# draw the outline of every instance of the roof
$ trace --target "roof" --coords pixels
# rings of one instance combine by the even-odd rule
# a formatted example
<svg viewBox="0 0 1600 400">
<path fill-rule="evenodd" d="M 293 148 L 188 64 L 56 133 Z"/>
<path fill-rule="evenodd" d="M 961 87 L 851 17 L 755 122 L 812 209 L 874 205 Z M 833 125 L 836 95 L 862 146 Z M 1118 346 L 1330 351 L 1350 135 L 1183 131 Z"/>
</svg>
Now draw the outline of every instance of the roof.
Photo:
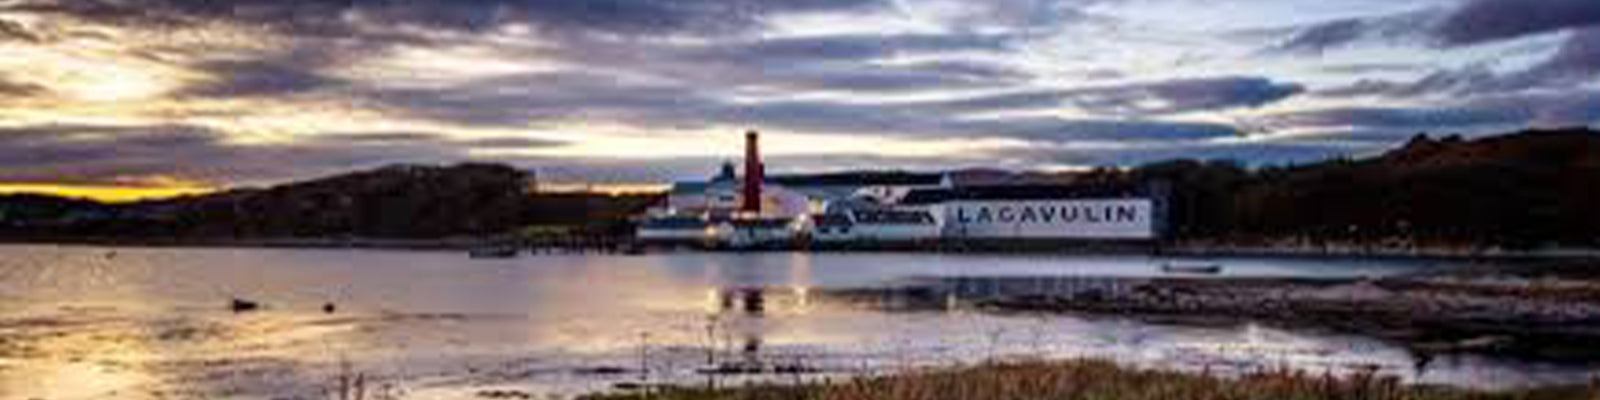
<svg viewBox="0 0 1600 400">
<path fill-rule="evenodd" d="M 962 187 L 950 189 L 913 189 L 902 199 L 901 204 L 912 205 L 933 204 L 956 200 L 1041 200 L 1128 197 L 1136 197 L 1145 195 L 1144 187 L 1136 185 L 1081 184 L 1077 185 L 1019 185 Z"/>
<path fill-rule="evenodd" d="M 670 217 L 648 218 L 641 222 L 640 227 L 646 229 L 703 229 L 709 225 L 706 220 L 697 217 L 677 216 Z"/>
<path fill-rule="evenodd" d="M 847 216 L 840 214 L 821 214 L 811 216 L 813 224 L 818 227 L 835 226 L 849 226 L 853 224 Z"/>
<path fill-rule="evenodd" d="M 855 172 L 829 173 L 825 174 L 783 175 L 768 176 L 765 181 L 790 186 L 869 186 L 892 185 L 940 185 L 944 175 L 940 173 L 923 173 L 900 171 L 879 172 L 875 171 L 859 171 Z"/>
<path fill-rule="evenodd" d="M 682 181 L 674 183 L 671 190 L 672 194 L 690 195 L 709 193 L 712 189 L 722 189 L 733 190 L 737 189 L 741 186 L 739 182 L 735 181 L 717 180 L 719 181 Z"/>
</svg>

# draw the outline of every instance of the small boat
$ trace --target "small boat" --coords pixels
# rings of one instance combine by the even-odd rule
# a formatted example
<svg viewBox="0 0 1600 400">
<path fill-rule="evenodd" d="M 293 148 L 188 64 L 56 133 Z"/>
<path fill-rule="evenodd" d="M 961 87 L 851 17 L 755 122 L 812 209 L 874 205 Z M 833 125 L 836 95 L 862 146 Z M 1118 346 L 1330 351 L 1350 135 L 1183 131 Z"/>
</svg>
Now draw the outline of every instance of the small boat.
<svg viewBox="0 0 1600 400">
<path fill-rule="evenodd" d="M 470 258 L 512 258 L 517 256 L 519 252 L 516 247 L 508 246 L 503 246 L 499 247 L 488 247 L 471 249 L 468 254 Z"/>
<path fill-rule="evenodd" d="M 1166 263 L 1161 266 L 1161 271 L 1167 273 L 1207 274 L 1212 275 L 1221 273 L 1223 269 L 1222 265 L 1218 264 L 1186 264 Z"/>
</svg>

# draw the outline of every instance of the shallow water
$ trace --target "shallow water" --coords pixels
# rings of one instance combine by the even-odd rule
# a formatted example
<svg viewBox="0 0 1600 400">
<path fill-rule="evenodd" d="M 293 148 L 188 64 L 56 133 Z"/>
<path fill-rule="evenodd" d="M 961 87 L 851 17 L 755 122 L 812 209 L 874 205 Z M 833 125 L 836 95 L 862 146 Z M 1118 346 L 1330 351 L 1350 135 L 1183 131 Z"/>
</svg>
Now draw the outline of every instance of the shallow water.
<svg viewBox="0 0 1600 400">
<path fill-rule="evenodd" d="M 1108 358 L 1139 366 L 1223 371 L 1286 366 L 1338 373 L 1373 365 L 1407 380 L 1491 388 L 1582 381 L 1588 369 L 1461 356 L 1437 360 L 1419 372 L 1406 350 L 1371 338 L 1271 329 L 1257 326 L 1191 327 L 1148 324 L 1122 319 L 1043 315 L 995 315 L 962 310 L 891 312 L 830 301 L 823 294 L 831 289 L 880 286 L 913 276 L 1156 275 L 1165 259 L 1139 256 L 1038 256 L 913 254 L 683 253 L 644 255 L 546 255 L 477 261 L 455 252 L 319 249 L 211 249 L 0 246 L 0 399 L 179 398 L 331 398 L 340 377 L 361 377 L 367 391 L 399 398 L 470 398 L 483 390 L 516 390 L 545 397 L 611 389 L 617 382 L 684 382 L 809 379 L 824 375 L 879 373 L 915 366 L 969 363 L 991 358 L 1027 356 Z M 1209 259 L 1227 266 L 1226 274 L 1257 276 L 1374 276 L 1453 266 L 1440 261 L 1269 259 Z M 712 377 L 696 371 L 714 361 L 806 366 L 817 373 Z M 724 295 L 761 287 L 763 303 L 755 313 Z M 261 312 L 235 314 L 226 307 L 235 296 L 264 304 Z M 336 304 L 335 313 L 323 313 L 325 303 Z"/>
</svg>

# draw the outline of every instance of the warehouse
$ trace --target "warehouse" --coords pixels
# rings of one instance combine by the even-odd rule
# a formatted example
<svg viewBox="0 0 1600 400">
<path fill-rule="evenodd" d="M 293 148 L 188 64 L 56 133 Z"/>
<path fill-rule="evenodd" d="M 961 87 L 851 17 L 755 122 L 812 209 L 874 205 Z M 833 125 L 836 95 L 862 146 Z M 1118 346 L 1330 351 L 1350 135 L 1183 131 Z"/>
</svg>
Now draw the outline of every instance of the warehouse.
<svg viewBox="0 0 1600 400">
<path fill-rule="evenodd" d="M 1053 184 L 995 185 L 973 186 L 914 191 L 901 203 L 900 207 L 922 207 L 940 216 L 941 236 L 947 240 L 980 239 L 1146 240 L 1158 239 L 1163 229 L 1164 214 L 1161 200 L 1145 188 L 1116 185 Z"/>
</svg>

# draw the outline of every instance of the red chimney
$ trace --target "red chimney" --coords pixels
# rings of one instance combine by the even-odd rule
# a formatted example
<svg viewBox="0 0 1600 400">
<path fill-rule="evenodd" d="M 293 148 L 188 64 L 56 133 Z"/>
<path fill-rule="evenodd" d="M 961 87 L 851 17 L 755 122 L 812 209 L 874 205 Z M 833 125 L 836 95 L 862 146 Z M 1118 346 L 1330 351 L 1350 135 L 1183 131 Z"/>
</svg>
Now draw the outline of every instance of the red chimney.
<svg viewBox="0 0 1600 400">
<path fill-rule="evenodd" d="M 752 130 L 746 132 L 745 167 L 745 172 L 743 188 L 743 203 L 740 211 L 756 213 L 761 212 L 761 186 L 764 179 L 763 165 L 760 158 L 757 132 Z"/>
</svg>

